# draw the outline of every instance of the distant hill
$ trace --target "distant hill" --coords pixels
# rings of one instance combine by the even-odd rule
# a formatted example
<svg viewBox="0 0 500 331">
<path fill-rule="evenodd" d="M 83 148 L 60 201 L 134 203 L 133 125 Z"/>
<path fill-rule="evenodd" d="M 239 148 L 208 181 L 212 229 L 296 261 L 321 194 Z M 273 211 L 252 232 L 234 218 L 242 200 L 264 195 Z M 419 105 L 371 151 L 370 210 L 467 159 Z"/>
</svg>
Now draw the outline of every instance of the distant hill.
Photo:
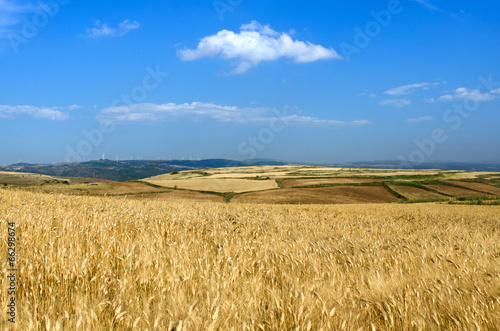
<svg viewBox="0 0 500 331">
<path fill-rule="evenodd" d="M 0 166 L 0 171 L 7 171 L 24 172 L 63 177 L 78 177 L 97 178 L 118 181 L 124 181 L 135 180 L 163 174 L 175 171 L 192 170 L 208 168 L 236 167 L 243 166 L 272 165 L 284 165 L 288 163 L 272 160 L 256 160 L 240 161 L 221 159 L 198 160 L 200 161 L 182 160 L 160 161 L 142 160 L 122 161 L 100 160 L 82 162 L 47 164 L 39 164 L 19 163 L 6 166 Z"/>
<path fill-rule="evenodd" d="M 413 165 L 411 168 L 404 166 L 400 161 L 388 160 L 382 161 L 367 161 L 333 164 L 328 164 L 326 166 L 350 168 L 367 168 L 390 169 L 400 169 L 404 168 L 413 169 L 443 169 L 454 170 L 490 172 L 500 172 L 500 162 L 482 163 L 445 162 L 430 162 Z"/>
<path fill-rule="evenodd" d="M 6 166 L 0 166 L 0 171 L 11 171 L 41 174 L 50 176 L 95 178 L 119 181 L 137 180 L 176 171 L 231 167 L 273 165 L 286 165 L 290 164 L 301 165 L 319 165 L 310 163 L 290 162 L 268 159 L 254 159 L 241 161 L 222 159 L 208 159 L 204 160 L 172 160 L 164 161 L 142 160 L 121 161 L 101 160 L 82 162 L 47 164 L 39 164 L 19 163 Z M 441 169 L 475 171 L 483 171 L 500 172 L 500 163 L 470 163 L 448 162 L 438 162 L 436 163 L 426 163 L 417 165 L 412 169 Z M 404 168 L 400 161 L 377 161 L 328 164 L 321 164 L 325 166 L 348 168 L 366 168 L 395 169 Z"/>
</svg>

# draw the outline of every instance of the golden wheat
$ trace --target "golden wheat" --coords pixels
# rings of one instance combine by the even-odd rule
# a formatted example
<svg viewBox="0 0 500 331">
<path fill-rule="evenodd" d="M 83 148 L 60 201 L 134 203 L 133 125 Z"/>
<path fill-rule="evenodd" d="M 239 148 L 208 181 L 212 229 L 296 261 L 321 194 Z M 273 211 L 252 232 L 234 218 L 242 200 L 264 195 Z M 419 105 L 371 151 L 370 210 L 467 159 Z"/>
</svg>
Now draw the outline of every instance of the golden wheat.
<svg viewBox="0 0 500 331">
<path fill-rule="evenodd" d="M 366 330 L 496 330 L 500 324 L 500 206 L 388 205 L 285 206 L 182 202 L 138 201 L 115 197 L 81 197 L 45 194 L 6 189 L 0 191 L 0 219 L 5 229 L 0 232 L 0 239 L 6 251 L 7 222 L 16 222 L 18 255 L 18 297 L 17 326 L 19 330 Z M 0 306 L 7 307 L 7 261 L 2 259 L 0 281 Z M 2 329 L 10 328 L 7 315 L 2 313 Z"/>
</svg>

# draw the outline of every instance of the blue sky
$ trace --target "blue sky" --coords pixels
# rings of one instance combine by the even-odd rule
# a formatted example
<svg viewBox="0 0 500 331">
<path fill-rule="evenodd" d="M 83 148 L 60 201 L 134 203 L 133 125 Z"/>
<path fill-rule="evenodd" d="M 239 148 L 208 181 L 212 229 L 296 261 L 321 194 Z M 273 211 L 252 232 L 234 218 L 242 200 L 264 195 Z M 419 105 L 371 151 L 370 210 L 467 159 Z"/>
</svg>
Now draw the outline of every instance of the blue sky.
<svg viewBox="0 0 500 331">
<path fill-rule="evenodd" d="M 281 1 L 239 0 L 175 1 L 44 0 L 40 1 L 0 0 L 0 164 L 22 162 L 59 162 L 105 158 L 112 159 L 267 158 L 322 163 L 399 159 L 406 165 L 432 161 L 483 161 L 500 159 L 500 23 L 498 19 L 500 4 L 490 1 L 391 0 L 387 1 Z"/>
</svg>

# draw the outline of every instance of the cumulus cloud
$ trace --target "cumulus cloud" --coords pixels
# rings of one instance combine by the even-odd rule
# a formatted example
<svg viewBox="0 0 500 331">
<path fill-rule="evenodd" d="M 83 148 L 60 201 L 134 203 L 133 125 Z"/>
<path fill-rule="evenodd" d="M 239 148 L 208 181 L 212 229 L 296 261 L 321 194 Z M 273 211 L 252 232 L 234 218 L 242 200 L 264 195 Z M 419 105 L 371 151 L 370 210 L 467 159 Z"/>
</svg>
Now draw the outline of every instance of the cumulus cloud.
<svg viewBox="0 0 500 331">
<path fill-rule="evenodd" d="M 273 61 L 283 57 L 292 59 L 297 63 L 304 63 L 330 59 L 343 59 L 335 50 L 303 41 L 293 40 L 289 34 L 285 33 L 279 33 L 271 29 L 269 25 L 264 26 L 254 20 L 251 23 L 242 25 L 239 33 L 226 30 L 219 31 L 217 34 L 205 37 L 200 41 L 196 49 L 185 49 L 179 51 L 179 57 L 185 61 L 190 61 L 208 57 L 219 57 L 230 60 L 235 60 L 237 65 L 233 73 L 239 74 L 244 73 L 251 68 L 256 66 L 263 61 Z"/>
<path fill-rule="evenodd" d="M 476 89 L 472 89 L 461 87 L 455 90 L 453 94 L 446 94 L 441 96 L 437 99 L 432 98 L 423 100 L 426 102 L 432 103 L 437 102 L 448 102 L 456 100 L 460 100 L 467 99 L 479 101 L 490 101 L 496 98 L 495 94 L 500 94 L 500 89 L 494 90 L 489 93 L 483 93 Z"/>
<path fill-rule="evenodd" d="M 411 118 L 406 120 L 407 122 L 414 123 L 420 123 L 418 122 L 433 120 L 433 117 L 429 116 L 421 116 L 423 117 Z"/>
<path fill-rule="evenodd" d="M 95 28 L 88 28 L 86 31 L 86 35 L 81 35 L 92 38 L 109 37 L 120 37 L 126 35 L 129 31 L 140 28 L 140 23 L 136 21 L 131 21 L 128 19 L 126 19 L 115 28 L 111 27 L 105 23 L 101 23 L 98 19 L 95 23 Z"/>
<path fill-rule="evenodd" d="M 458 99 L 462 99 L 469 98 L 474 99 L 480 101 L 488 101 L 492 100 L 496 97 L 488 93 L 483 93 L 476 89 L 470 89 L 462 87 L 455 90 L 455 94 L 454 97 Z"/>
<path fill-rule="evenodd" d="M 406 95 L 414 93 L 416 89 L 428 89 L 432 86 L 438 85 L 441 83 L 431 83 L 423 82 L 421 83 L 411 84 L 398 87 L 390 89 L 384 92 L 386 94 L 395 96 Z"/>
<path fill-rule="evenodd" d="M 409 105 L 412 103 L 410 100 L 406 99 L 387 99 L 380 102 L 381 105 L 392 106 L 397 107 L 401 107 Z"/>
<path fill-rule="evenodd" d="M 177 104 L 173 103 L 161 104 L 145 103 L 111 107 L 102 109 L 98 117 L 100 119 L 123 123 L 132 122 L 153 123 L 175 121 L 181 120 L 188 121 L 212 121 L 222 123 L 243 123 L 266 124 L 274 118 L 279 118 L 281 121 L 293 124 L 314 125 L 355 126 L 369 124 L 370 122 L 366 120 L 360 120 L 347 122 L 336 120 L 320 119 L 315 117 L 301 116 L 294 114 L 288 114 L 288 111 L 281 112 L 275 109 L 269 108 L 242 108 L 234 106 L 223 106 L 210 103 L 196 102 L 191 103 Z"/>
<path fill-rule="evenodd" d="M 0 118 L 8 118 L 12 119 L 16 116 L 23 115 L 27 115 L 32 116 L 37 118 L 53 120 L 64 120 L 69 118 L 69 115 L 62 111 L 67 110 L 72 110 L 81 108 L 80 106 L 74 105 L 67 107 L 39 107 L 26 105 L 20 106 L 0 105 Z"/>
</svg>

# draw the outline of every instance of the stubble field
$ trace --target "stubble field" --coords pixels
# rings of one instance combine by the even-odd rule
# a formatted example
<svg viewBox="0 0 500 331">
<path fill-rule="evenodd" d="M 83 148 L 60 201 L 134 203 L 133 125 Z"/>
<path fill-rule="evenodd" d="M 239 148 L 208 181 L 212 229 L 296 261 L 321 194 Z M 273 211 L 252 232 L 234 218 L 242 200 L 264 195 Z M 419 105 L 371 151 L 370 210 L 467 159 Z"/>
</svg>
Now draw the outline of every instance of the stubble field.
<svg viewBox="0 0 500 331">
<path fill-rule="evenodd" d="M 18 255 L 18 300 L 17 325 L 19 330 L 372 330 L 496 330 L 500 324 L 500 207 L 433 204 L 295 205 L 263 205 L 229 204 L 213 202 L 130 200 L 123 197 L 68 196 L 2 188 L 0 192 L 0 221 L 16 223 Z M 0 304 L 6 308 L 6 259 L 1 259 Z M 7 230 L 0 232 L 1 241 L 6 248 Z M 2 329 L 8 328 L 7 315 L 2 314 Z"/>
</svg>

